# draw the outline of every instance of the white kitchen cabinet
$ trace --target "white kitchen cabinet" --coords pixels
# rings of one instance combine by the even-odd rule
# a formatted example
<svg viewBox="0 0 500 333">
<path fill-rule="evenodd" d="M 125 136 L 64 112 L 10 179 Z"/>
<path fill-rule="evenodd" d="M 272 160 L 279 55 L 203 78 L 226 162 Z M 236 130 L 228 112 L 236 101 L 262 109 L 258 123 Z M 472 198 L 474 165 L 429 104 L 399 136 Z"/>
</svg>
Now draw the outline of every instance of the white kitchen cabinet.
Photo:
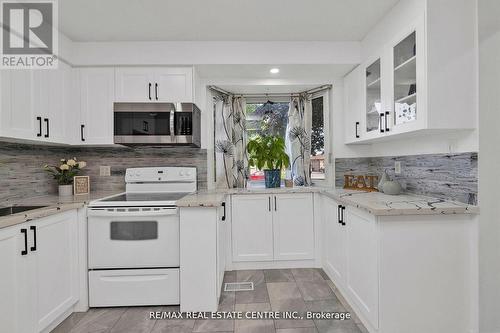
<svg viewBox="0 0 500 333">
<path fill-rule="evenodd" d="M 78 301 L 78 247 L 77 216 L 76 211 L 70 211 L 37 220 L 30 224 L 31 232 L 36 232 L 36 250 L 31 249 L 30 253 L 34 258 L 33 275 L 37 298 L 36 307 L 36 332 L 40 332 L 68 310 Z"/>
<path fill-rule="evenodd" d="M 34 70 L 2 70 L 1 77 L 1 107 L 0 114 L 1 118 L 0 125 L 0 136 L 17 139 L 30 140 L 39 140 L 42 136 L 42 116 L 37 114 L 32 104 L 33 82 Z"/>
<path fill-rule="evenodd" d="M 228 212 L 227 208 L 221 207 L 180 207 L 180 311 L 216 311 L 218 307 L 220 294 L 226 265 L 225 259 L 227 246 L 227 234 Z"/>
<path fill-rule="evenodd" d="M 360 140 L 362 136 L 362 129 L 365 124 L 363 114 L 363 85 L 362 80 L 363 70 L 362 66 L 358 66 L 344 78 L 344 98 L 345 142 L 348 143 L 352 143 Z"/>
<path fill-rule="evenodd" d="M 33 70 L 33 81 L 32 106 L 37 119 L 38 130 L 37 137 L 37 141 L 65 144 L 69 142 L 68 135 L 69 137 L 67 122 L 68 118 L 74 118 L 71 116 L 77 113 L 72 109 L 70 104 L 71 88 L 71 68 L 61 61 L 58 68 L 53 70 Z"/>
<path fill-rule="evenodd" d="M 272 195 L 260 194 L 253 195 L 233 195 L 231 207 L 232 215 L 232 241 L 233 261 L 269 261 L 274 259 L 273 250 L 273 229 L 272 200 Z"/>
<path fill-rule="evenodd" d="M 82 68 L 78 70 L 80 90 L 80 118 L 78 122 L 78 117 L 74 117 L 77 127 L 73 129 L 79 133 L 78 145 L 94 145 L 113 144 L 113 127 L 114 76 L 114 68 Z"/>
<path fill-rule="evenodd" d="M 226 259 L 227 237 L 227 227 L 228 221 L 227 206 L 224 201 L 223 206 L 218 209 L 217 218 L 217 255 L 217 294 L 220 295 L 222 287 L 226 266 Z"/>
<path fill-rule="evenodd" d="M 342 210 L 341 212 L 342 205 L 340 205 L 334 200 L 327 198 L 323 198 L 323 216 L 324 236 L 323 265 L 327 271 L 332 273 L 331 277 L 333 282 L 339 285 L 345 284 L 347 259 L 346 254 L 346 234 L 343 230 L 343 226 L 341 220 Z"/>
<path fill-rule="evenodd" d="M 272 213 L 273 217 L 274 255 L 274 260 L 287 260 L 314 259 L 314 231 L 313 198 L 311 193 L 293 193 L 291 194 L 278 194 L 274 195 L 274 208 Z"/>
<path fill-rule="evenodd" d="M 462 2 L 442 1 L 440 2 L 428 2 L 424 8 L 417 9 L 401 4 L 393 10 L 398 12 L 397 17 L 405 17 L 405 20 L 396 19 L 394 15 L 387 15 L 362 43 L 365 50 L 361 66 L 369 70 L 358 77 L 355 83 L 355 70 L 344 78 L 346 123 L 345 144 L 365 144 L 433 133 L 467 131 L 476 128 L 477 102 L 476 86 L 477 82 L 477 69 L 475 28 L 477 25 L 473 2 Z M 371 103 L 372 96 L 370 89 L 379 86 L 376 81 L 369 81 L 369 72 L 374 73 L 372 65 L 376 59 L 380 59 L 380 83 L 381 103 L 379 124 L 366 122 L 359 139 L 352 130 L 358 120 L 352 116 L 359 108 L 353 100 L 361 100 L 362 110 Z M 366 91 L 359 93 L 359 86 L 365 86 L 365 83 L 375 85 L 371 87 L 366 86 Z M 392 34 L 380 34 L 380 30 L 396 32 Z M 442 20 L 443 14 L 447 17 L 447 21 Z M 449 29 L 455 25 L 458 29 Z M 453 5 L 453 11 L 448 10 Z"/>
<path fill-rule="evenodd" d="M 193 68 L 185 67 L 177 68 L 173 67 L 171 68 L 162 68 L 156 69 L 155 94 L 156 99 L 161 102 L 194 102 L 193 95 Z"/>
<path fill-rule="evenodd" d="M 0 286 L 0 331 L 5 332 L 9 332 L 30 333 L 34 331 L 31 325 L 34 321 L 34 307 L 31 279 L 32 279 L 28 271 L 31 258 L 26 255 L 21 255 L 21 251 L 25 249 L 24 235 L 21 230 L 27 234 L 28 231 L 25 225 L 0 229 L 0 263 L 2 279 Z"/>
<path fill-rule="evenodd" d="M 44 331 L 70 309 L 78 300 L 78 247 L 77 214 L 75 210 L 61 213 L 22 224 L 0 230 L 0 263 L 2 267 L 3 284 L 0 288 L 1 297 L 0 302 L 0 331 L 28 333 Z"/>
<path fill-rule="evenodd" d="M 378 253 L 377 224 L 374 216 L 349 206 L 343 209 L 343 213 L 342 220 L 346 238 L 345 247 L 347 262 L 345 273 L 346 275 L 346 287 L 351 299 L 357 304 L 358 308 L 374 327 L 378 328 L 378 281 Z"/>
<path fill-rule="evenodd" d="M 314 224 L 313 201 L 311 193 L 294 193 L 292 194 L 255 194 L 233 195 L 231 209 L 233 262 L 295 260 L 305 260 L 314 259 Z"/>
<path fill-rule="evenodd" d="M 475 306 L 477 256 L 477 222 L 473 215 L 421 215 L 399 216 L 375 216 L 363 210 L 350 206 L 339 205 L 335 200 L 323 197 L 323 268 L 337 288 L 359 317 L 369 332 L 374 333 L 425 332 L 442 333 L 469 332 L 474 331 L 474 321 L 473 310 Z"/>
<path fill-rule="evenodd" d="M 115 79 L 116 83 L 115 90 L 115 101 L 120 102 L 193 102 L 193 69 L 190 67 L 147 67 L 125 68 L 118 67 L 115 71 Z"/>
</svg>

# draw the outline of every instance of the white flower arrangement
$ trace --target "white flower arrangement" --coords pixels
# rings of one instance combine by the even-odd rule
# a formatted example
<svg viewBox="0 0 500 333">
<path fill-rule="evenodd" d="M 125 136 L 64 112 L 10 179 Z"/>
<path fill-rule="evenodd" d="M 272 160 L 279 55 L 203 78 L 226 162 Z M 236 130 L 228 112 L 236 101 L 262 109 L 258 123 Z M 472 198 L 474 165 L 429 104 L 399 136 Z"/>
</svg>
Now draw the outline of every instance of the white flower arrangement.
<svg viewBox="0 0 500 333">
<path fill-rule="evenodd" d="M 58 166 L 52 166 L 46 165 L 42 168 L 52 175 L 54 179 L 56 179 L 59 185 L 69 185 L 73 184 L 73 177 L 79 173 L 81 169 L 85 168 L 87 164 L 83 161 L 78 161 L 75 157 L 71 159 L 61 159 L 60 162 L 61 164 Z"/>
</svg>

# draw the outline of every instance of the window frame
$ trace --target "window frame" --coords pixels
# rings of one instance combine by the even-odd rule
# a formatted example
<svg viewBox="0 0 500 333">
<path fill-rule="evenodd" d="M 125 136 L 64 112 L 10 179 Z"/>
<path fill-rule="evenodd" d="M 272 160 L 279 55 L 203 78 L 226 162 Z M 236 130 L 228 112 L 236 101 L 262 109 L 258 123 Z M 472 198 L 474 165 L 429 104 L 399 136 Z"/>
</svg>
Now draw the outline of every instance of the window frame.
<svg viewBox="0 0 500 333">
<path fill-rule="evenodd" d="M 312 100 L 316 98 L 323 97 L 323 104 L 324 138 L 325 138 L 324 145 L 324 153 L 325 159 L 324 163 L 325 175 L 325 179 L 311 179 L 312 186 L 318 186 L 327 187 L 333 185 L 333 174 L 331 152 L 331 140 L 330 107 L 330 95 L 331 89 L 327 89 L 312 94 L 310 98 L 309 114 L 305 115 L 308 117 L 307 128 L 308 133 L 311 133 L 312 129 Z"/>
</svg>

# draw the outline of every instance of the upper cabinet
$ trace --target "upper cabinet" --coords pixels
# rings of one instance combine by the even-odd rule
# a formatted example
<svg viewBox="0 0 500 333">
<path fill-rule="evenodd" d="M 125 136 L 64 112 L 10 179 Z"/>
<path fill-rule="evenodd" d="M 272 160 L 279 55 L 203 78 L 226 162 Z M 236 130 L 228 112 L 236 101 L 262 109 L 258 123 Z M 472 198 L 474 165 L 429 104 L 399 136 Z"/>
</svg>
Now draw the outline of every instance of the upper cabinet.
<svg viewBox="0 0 500 333">
<path fill-rule="evenodd" d="M 459 28 L 450 30 L 450 24 L 442 21 L 443 7 L 429 1 L 424 9 L 415 10 L 416 7 L 400 5 L 381 22 L 382 27 L 375 27 L 372 34 L 367 37 L 365 50 L 375 49 L 373 53 L 366 51 L 363 63 L 345 77 L 344 82 L 346 131 L 345 144 L 361 143 L 365 144 L 383 140 L 393 140 L 409 134 L 445 131 L 470 130 L 476 128 L 477 91 L 477 79 L 474 74 L 476 61 L 475 56 L 474 27 L 475 19 L 470 4 L 462 3 L 451 12 L 447 9 L 446 18 L 457 22 Z M 387 35 L 387 31 L 396 31 L 395 35 Z M 408 18 L 401 21 L 402 15 Z"/>
<path fill-rule="evenodd" d="M 1 104 L 0 119 L 0 136 L 16 139 L 62 144 L 67 143 L 66 122 L 67 114 L 70 110 L 71 68 L 61 61 L 59 67 L 53 70 L 3 70 L 0 84 L 1 88 L 0 95 Z"/>
<path fill-rule="evenodd" d="M 115 102 L 193 102 L 193 69 L 190 67 L 139 68 L 116 68 L 115 73 Z"/>
</svg>

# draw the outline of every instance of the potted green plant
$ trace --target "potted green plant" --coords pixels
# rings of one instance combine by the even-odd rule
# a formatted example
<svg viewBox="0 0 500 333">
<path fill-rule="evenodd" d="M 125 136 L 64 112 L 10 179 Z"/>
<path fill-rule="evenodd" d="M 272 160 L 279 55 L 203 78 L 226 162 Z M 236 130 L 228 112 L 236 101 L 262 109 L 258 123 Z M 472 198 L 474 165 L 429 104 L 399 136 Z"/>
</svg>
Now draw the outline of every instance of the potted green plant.
<svg viewBox="0 0 500 333">
<path fill-rule="evenodd" d="M 86 166 L 86 162 L 82 161 L 78 161 L 75 158 L 71 159 L 60 159 L 61 164 L 58 166 L 53 166 L 45 165 L 44 170 L 51 174 L 56 181 L 57 181 L 59 186 L 58 190 L 60 196 L 68 196 L 72 195 L 74 177 Z"/>
<path fill-rule="evenodd" d="M 271 188 L 280 187 L 281 183 L 281 170 L 288 167 L 290 162 L 285 150 L 285 142 L 283 138 L 279 136 L 254 136 L 247 144 L 247 150 L 249 154 L 249 165 L 264 171 L 266 188 Z"/>
</svg>

